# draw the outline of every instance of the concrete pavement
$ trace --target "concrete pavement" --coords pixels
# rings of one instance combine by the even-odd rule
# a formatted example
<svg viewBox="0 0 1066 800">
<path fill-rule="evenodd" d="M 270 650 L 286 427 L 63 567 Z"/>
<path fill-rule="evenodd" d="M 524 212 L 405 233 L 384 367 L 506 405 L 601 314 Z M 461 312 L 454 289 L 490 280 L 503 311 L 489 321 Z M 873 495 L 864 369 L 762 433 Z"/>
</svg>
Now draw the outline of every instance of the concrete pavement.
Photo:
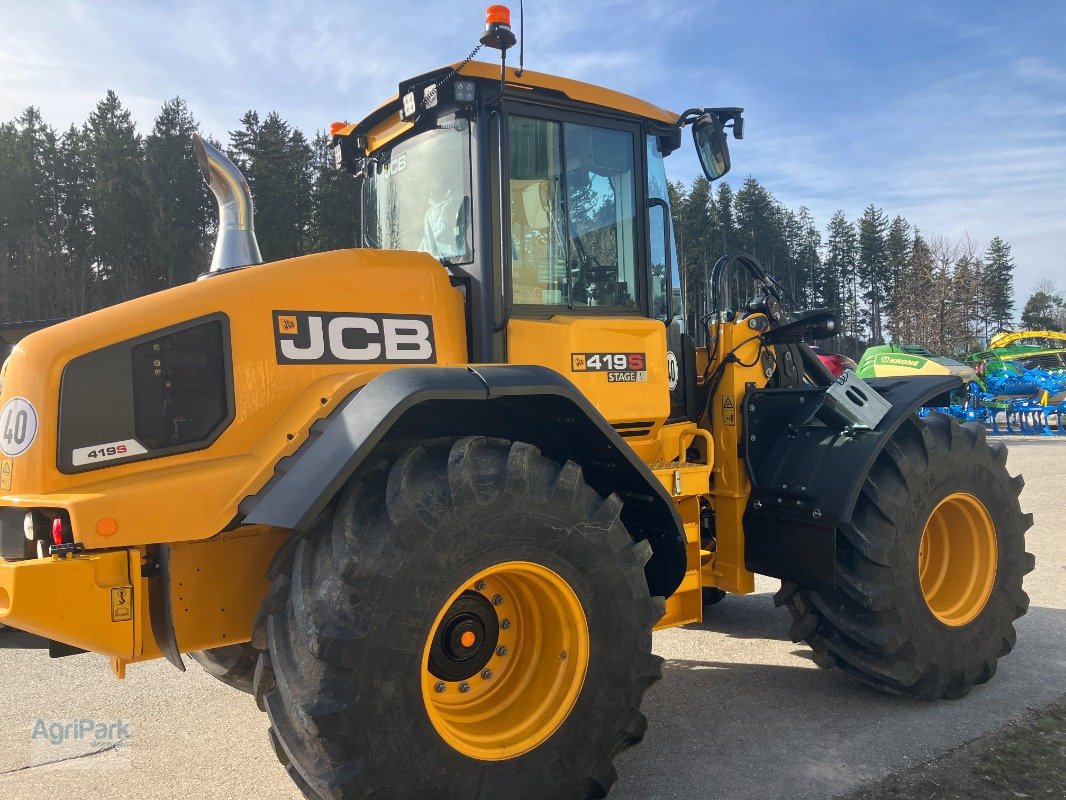
<svg viewBox="0 0 1066 800">
<path fill-rule="evenodd" d="M 1066 438 L 1010 441 L 1010 470 L 1026 474 L 1022 506 L 1037 519 L 1028 536 L 1028 549 L 1037 555 L 1037 568 L 1025 581 L 1032 602 L 1029 614 L 1018 622 L 1018 646 L 1001 664 L 996 678 L 961 701 L 932 703 L 884 695 L 848 681 L 840 671 L 816 669 L 805 648 L 787 641 L 788 615 L 770 602 L 777 581 L 761 580 L 756 596 L 730 597 L 710 610 L 705 624 L 656 634 L 655 650 L 667 659 L 663 681 L 648 694 L 644 707 L 652 724 L 643 744 L 618 758 L 620 783 L 611 796 L 619 800 L 726 797 L 732 800 L 831 797 L 938 755 L 1066 692 L 1066 551 L 1060 518 L 1066 486 Z M 300 796 L 277 763 L 266 736 L 267 721 L 251 700 L 209 677 L 192 662 L 184 676 L 163 661 L 131 667 L 125 682 L 115 681 L 102 658 L 87 656 L 51 661 L 41 652 L 0 651 L 4 689 L 0 706 L 0 797 L 10 800 L 91 797 L 234 799 L 294 800 Z M 52 765 L 27 767 L 48 760 L 48 745 L 31 737 L 37 722 L 85 718 L 129 723 L 130 747 L 108 761 L 101 755 Z"/>
</svg>

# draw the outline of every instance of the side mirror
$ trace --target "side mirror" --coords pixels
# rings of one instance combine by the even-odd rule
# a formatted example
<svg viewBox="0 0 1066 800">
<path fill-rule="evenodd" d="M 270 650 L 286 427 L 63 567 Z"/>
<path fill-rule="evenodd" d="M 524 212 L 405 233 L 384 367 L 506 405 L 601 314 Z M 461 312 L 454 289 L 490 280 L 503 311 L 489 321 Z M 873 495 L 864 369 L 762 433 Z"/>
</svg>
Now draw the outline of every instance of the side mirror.
<svg viewBox="0 0 1066 800">
<path fill-rule="evenodd" d="M 713 181 L 725 175 L 730 170 L 730 163 L 728 149 L 725 134 L 720 121 L 714 114 L 703 114 L 693 124 L 693 137 L 699 159 L 708 180 Z"/>
</svg>

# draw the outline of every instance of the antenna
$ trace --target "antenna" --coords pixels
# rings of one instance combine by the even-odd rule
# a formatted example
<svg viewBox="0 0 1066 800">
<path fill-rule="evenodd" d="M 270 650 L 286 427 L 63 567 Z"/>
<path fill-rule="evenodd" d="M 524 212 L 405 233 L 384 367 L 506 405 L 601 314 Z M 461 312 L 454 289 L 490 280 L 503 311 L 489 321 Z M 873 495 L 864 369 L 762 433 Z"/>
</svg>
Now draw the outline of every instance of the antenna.
<svg viewBox="0 0 1066 800">
<path fill-rule="evenodd" d="M 520 49 L 519 58 L 519 65 L 516 73 L 516 77 L 521 77 L 524 70 L 524 0 L 520 0 L 520 21 L 519 44 Z"/>
</svg>

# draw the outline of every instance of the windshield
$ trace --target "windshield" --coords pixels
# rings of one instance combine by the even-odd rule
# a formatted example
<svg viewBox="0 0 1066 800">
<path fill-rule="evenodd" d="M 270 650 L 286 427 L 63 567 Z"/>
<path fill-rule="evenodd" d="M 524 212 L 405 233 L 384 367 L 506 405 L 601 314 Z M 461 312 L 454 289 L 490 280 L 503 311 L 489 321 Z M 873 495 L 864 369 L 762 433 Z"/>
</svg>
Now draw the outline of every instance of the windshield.
<svg viewBox="0 0 1066 800">
<path fill-rule="evenodd" d="M 376 161 L 368 164 L 363 180 L 363 242 L 366 247 L 382 249 L 423 251 L 449 263 L 469 263 L 472 259 L 470 227 L 470 196 L 469 125 L 465 119 L 453 119 L 376 154 Z"/>
</svg>

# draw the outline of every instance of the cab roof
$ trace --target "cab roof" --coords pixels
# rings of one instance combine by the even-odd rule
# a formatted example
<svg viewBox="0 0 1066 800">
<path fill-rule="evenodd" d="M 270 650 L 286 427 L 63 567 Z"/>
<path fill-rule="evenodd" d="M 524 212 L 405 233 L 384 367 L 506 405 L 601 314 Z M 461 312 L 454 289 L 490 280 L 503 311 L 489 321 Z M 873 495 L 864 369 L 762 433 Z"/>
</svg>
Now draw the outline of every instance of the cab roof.
<svg viewBox="0 0 1066 800">
<path fill-rule="evenodd" d="M 533 92 L 549 92 L 562 95 L 571 100 L 652 120 L 669 125 L 677 121 L 677 115 L 641 99 L 589 83 L 530 70 L 523 70 L 520 77 L 514 67 L 506 67 L 506 84 L 508 88 Z M 412 123 L 403 121 L 400 116 L 400 99 L 398 93 L 385 102 L 358 123 L 345 126 L 335 132 L 339 135 L 348 135 L 357 131 L 367 136 L 367 152 L 372 152 L 413 127 Z M 500 81 L 500 65 L 486 62 L 471 61 L 463 65 L 457 63 L 448 65 L 403 82 L 404 86 L 426 82 L 455 70 L 459 70 L 457 77 Z"/>
</svg>

